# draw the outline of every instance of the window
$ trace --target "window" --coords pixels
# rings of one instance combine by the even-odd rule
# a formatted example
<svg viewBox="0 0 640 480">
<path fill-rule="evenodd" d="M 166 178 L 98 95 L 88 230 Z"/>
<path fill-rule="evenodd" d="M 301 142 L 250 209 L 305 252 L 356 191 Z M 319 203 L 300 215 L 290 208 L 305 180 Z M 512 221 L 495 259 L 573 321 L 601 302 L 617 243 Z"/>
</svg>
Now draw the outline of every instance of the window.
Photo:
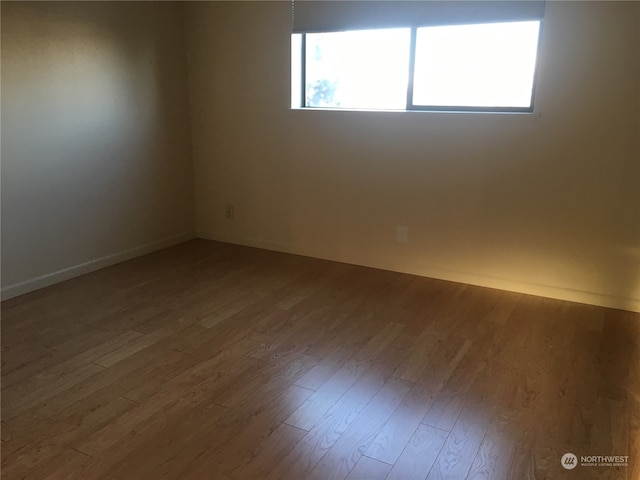
<svg viewBox="0 0 640 480">
<path fill-rule="evenodd" d="M 410 29 L 399 29 L 369 30 L 328 33 L 307 34 L 305 41 L 305 106 L 310 107 L 396 109 L 404 109 L 406 101 L 406 88 L 408 83 L 409 61 Z"/>
<path fill-rule="evenodd" d="M 430 27 L 417 29 L 413 99 L 413 105 L 440 107 L 453 106 L 460 107 L 509 108 L 531 109 L 532 103 L 533 82 L 537 52 L 539 22 L 512 22 L 504 23 Z"/>
<path fill-rule="evenodd" d="M 294 33 L 292 40 L 292 107 L 359 109 L 494 111 L 532 112 L 533 108 L 533 93 L 540 21 L 507 22 L 359 30 L 317 33 Z"/>
</svg>

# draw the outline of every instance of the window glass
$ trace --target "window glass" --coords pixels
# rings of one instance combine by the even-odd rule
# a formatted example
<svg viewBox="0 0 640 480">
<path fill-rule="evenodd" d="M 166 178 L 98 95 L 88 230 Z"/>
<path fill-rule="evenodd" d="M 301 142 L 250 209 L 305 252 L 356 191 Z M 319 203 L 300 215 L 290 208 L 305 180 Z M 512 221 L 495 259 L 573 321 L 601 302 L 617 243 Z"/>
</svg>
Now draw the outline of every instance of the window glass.
<svg viewBox="0 0 640 480">
<path fill-rule="evenodd" d="M 397 29 L 367 30 L 324 33 L 306 33 L 305 66 L 305 106 L 310 107 L 348 108 L 355 109 L 404 109 L 406 104 L 409 64 L 410 28 Z"/>
<path fill-rule="evenodd" d="M 531 107 L 533 83 L 538 41 L 539 21 L 427 27 L 417 29 L 415 56 L 415 69 L 413 93 L 413 104 L 425 106 L 484 107 Z"/>
</svg>

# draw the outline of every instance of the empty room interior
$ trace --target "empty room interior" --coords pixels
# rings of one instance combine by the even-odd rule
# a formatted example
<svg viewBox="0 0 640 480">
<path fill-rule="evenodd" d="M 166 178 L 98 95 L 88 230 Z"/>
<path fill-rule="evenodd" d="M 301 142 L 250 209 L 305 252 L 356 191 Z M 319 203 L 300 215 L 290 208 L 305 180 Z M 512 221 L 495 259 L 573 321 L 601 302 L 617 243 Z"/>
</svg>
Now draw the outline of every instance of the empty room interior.
<svg viewBox="0 0 640 480">
<path fill-rule="evenodd" d="M 640 1 L 283 1 L 1 2 L 1 446 L 3 479 L 426 480 L 640 479 Z"/>
</svg>

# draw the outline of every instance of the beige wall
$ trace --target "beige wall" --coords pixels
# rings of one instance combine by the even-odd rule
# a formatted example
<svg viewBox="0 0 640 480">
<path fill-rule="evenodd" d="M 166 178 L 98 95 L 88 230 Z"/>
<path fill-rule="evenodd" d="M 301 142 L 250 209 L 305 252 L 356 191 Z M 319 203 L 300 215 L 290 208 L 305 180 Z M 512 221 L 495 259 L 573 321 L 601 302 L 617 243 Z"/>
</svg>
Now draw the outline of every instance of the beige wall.
<svg viewBox="0 0 640 480">
<path fill-rule="evenodd" d="M 535 115 L 487 114 L 322 112 L 289 110 L 289 48 L 291 19 L 289 2 L 199 3 L 189 5 L 189 55 L 198 235 L 208 237 L 383 268 L 590 303 L 640 310 L 640 2 L 548 2 L 542 41 Z M 395 225 L 409 226 L 409 244 L 395 242 Z M 223 217 L 226 203 L 236 206 L 236 219 L 230 222 Z"/>
<path fill-rule="evenodd" d="M 193 235 L 193 176 L 191 160 L 183 12 L 183 6 L 175 3 L 127 2 L 2 2 L 2 285 L 5 298 L 188 238 Z"/>
</svg>

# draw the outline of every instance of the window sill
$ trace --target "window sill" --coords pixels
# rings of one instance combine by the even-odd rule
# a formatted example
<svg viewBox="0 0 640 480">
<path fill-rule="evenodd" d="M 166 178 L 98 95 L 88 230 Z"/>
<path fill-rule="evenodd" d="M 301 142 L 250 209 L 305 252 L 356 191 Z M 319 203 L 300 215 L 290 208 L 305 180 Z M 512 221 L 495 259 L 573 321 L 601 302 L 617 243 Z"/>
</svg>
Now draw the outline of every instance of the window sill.
<svg viewBox="0 0 640 480">
<path fill-rule="evenodd" d="M 290 107 L 291 111 L 333 112 L 348 112 L 371 113 L 387 113 L 396 114 L 400 113 L 415 114 L 454 114 L 458 115 L 462 114 L 479 115 L 513 115 L 533 117 L 538 118 L 541 114 L 534 111 L 512 110 L 475 110 L 453 109 L 432 110 L 430 109 L 370 109 L 344 108 L 333 108 L 311 107 Z"/>
</svg>

